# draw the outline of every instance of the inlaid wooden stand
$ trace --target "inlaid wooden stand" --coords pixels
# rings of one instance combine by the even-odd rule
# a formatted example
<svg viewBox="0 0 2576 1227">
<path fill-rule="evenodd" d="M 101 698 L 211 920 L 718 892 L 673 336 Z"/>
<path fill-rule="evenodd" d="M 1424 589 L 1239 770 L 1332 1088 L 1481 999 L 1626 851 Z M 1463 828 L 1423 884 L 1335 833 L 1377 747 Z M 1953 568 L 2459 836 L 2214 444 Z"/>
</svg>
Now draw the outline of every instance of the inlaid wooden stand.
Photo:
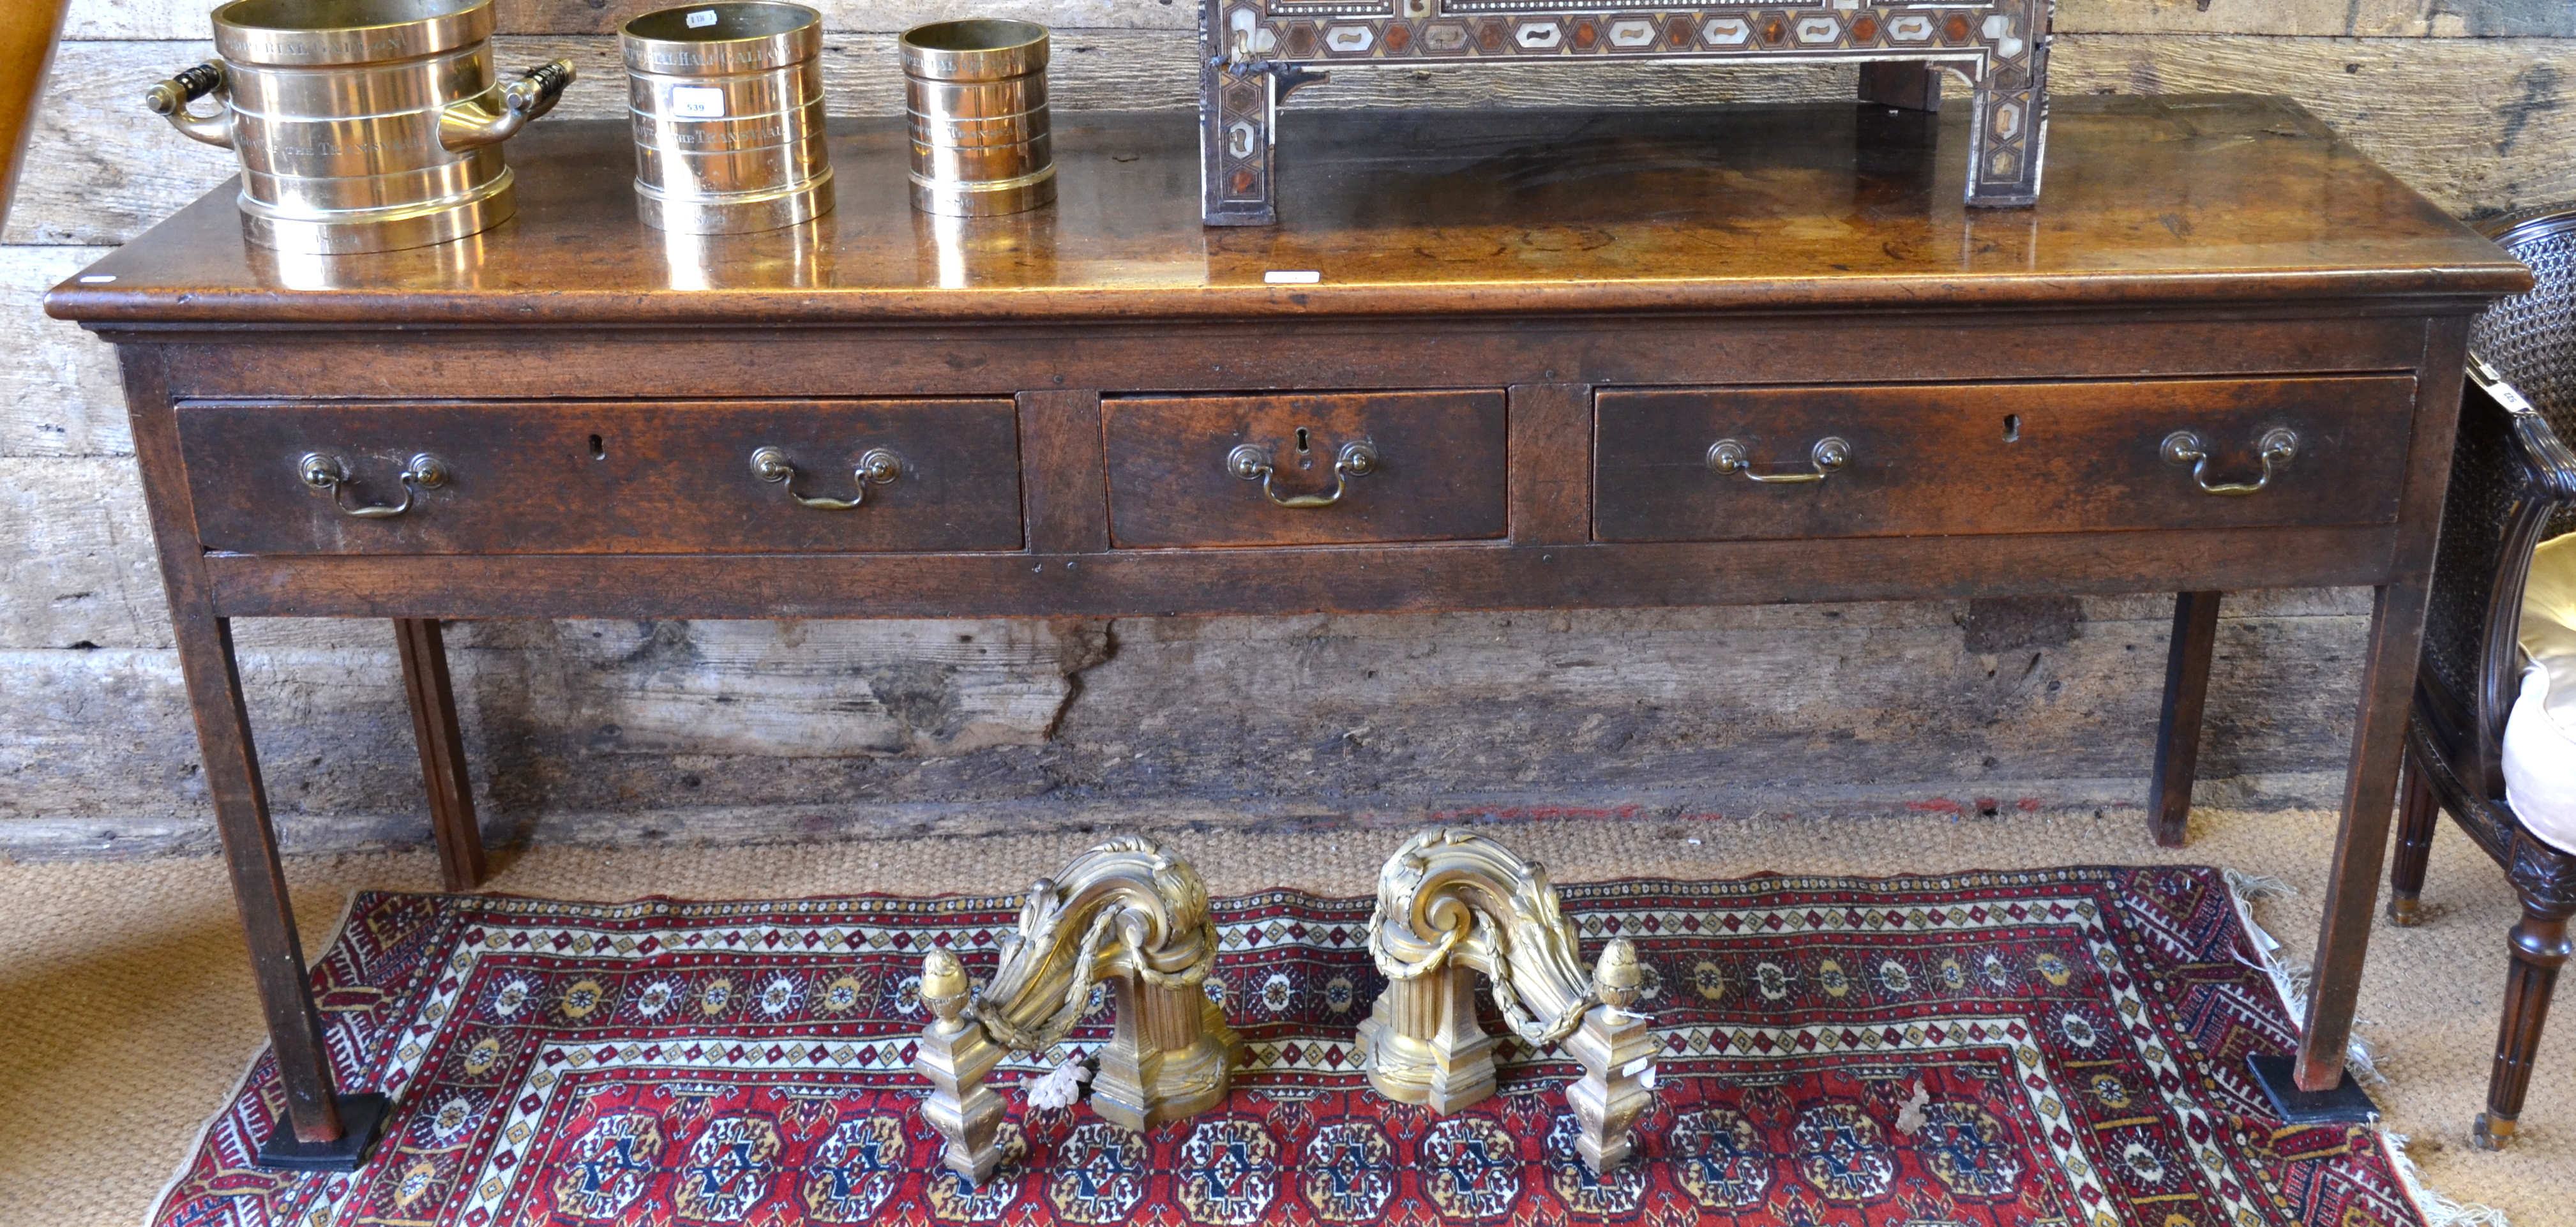
<svg viewBox="0 0 2576 1227">
<path fill-rule="evenodd" d="M 1339 70 L 1456 64 L 1503 70 L 1532 65 L 1580 66 L 1648 62 L 1692 62 L 1722 65 L 1858 62 L 1862 100 L 1886 107 L 1937 112 L 1941 99 L 1940 72 L 1957 72 L 1973 85 L 1964 200 L 1971 206 L 2014 207 L 2032 205 L 2040 193 L 2048 104 L 2046 78 L 2053 0 L 2004 0 L 1951 4 L 1861 4 L 1853 0 L 1812 4 L 1708 3 L 1665 8 L 1584 7 L 1552 0 L 1201 0 L 1200 134 L 1204 223 L 1213 226 L 1264 226 L 1277 222 L 1277 108 L 1292 91 Z"/>
</svg>

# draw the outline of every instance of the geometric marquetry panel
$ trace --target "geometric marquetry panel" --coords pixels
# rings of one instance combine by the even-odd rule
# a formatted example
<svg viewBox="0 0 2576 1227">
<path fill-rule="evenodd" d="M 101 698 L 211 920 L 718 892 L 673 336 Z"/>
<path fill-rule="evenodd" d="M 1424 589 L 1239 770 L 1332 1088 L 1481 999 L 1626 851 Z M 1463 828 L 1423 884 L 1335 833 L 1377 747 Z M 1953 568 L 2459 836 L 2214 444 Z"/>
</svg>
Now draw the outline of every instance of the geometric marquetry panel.
<svg viewBox="0 0 2576 1227">
<path fill-rule="evenodd" d="M 1266 225 L 1276 221 L 1273 147 L 1276 104 L 1287 92 L 1330 71 L 1443 61 L 1480 63 L 1507 70 L 1512 63 L 1642 60 L 1724 63 L 1859 61 L 1953 71 L 1973 83 L 1975 110 L 1966 193 L 1970 205 L 2007 207 L 2034 204 L 2039 191 L 2046 122 L 2045 79 L 2053 0 L 1991 0 L 1985 3 L 1871 4 L 1850 0 L 1804 4 L 1706 3 L 1677 6 L 1612 0 L 1579 7 L 1545 0 L 1201 0 L 1201 126 L 1204 218 L 1208 225 Z M 1920 81 L 1890 89 L 1884 70 L 1864 75 L 1864 89 L 1897 106 L 1923 99 Z"/>
</svg>

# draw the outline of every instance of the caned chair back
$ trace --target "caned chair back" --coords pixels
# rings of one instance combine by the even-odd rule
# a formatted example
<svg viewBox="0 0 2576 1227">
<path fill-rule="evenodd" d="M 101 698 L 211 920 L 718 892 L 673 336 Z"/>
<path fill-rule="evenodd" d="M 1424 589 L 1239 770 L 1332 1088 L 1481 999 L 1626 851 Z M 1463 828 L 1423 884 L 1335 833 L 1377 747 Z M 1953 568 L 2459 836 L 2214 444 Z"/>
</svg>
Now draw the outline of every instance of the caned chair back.
<svg viewBox="0 0 2576 1227">
<path fill-rule="evenodd" d="M 2562 439 L 2576 438 L 2576 206 L 2557 206 L 2509 215 L 2480 227 L 2509 252 L 2532 268 L 2537 282 L 2532 290 L 2495 303 L 2472 323 L 2470 348 L 2511 382 L 2550 422 Z"/>
<path fill-rule="evenodd" d="M 2418 684 L 2418 717 L 2463 786 L 2492 800 L 2504 795 L 2497 752 L 2521 672 L 2516 636 L 2522 592 L 2534 545 L 2576 529 L 2576 459 L 2560 441 L 2576 438 L 2576 205 L 2521 211 L 2480 227 L 2535 271 L 2534 289 L 2496 303 L 2473 321 L 2469 340 L 2472 363 L 2494 372 L 2510 390 L 2493 389 L 2473 370 L 2456 444 Z M 2516 392 L 2537 414 L 2510 411 Z"/>
</svg>

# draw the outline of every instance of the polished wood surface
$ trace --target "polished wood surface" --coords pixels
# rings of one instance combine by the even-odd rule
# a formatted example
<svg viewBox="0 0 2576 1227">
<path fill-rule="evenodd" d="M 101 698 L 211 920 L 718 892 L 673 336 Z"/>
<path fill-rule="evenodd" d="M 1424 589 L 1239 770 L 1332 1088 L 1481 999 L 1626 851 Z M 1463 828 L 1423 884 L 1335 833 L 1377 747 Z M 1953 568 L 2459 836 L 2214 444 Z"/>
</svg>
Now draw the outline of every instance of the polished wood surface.
<svg viewBox="0 0 2576 1227">
<path fill-rule="evenodd" d="M 2517 831 L 2507 868 L 2521 898 L 2522 915 L 2509 934 L 2510 961 L 2505 986 L 2486 1110 L 2473 1123 L 2472 1142 L 2483 1149 L 2502 1148 L 2514 1139 L 2558 979 L 2576 948 L 2570 939 L 2569 919 L 2576 916 L 2576 858 L 2534 839 L 2527 831 Z"/>
<path fill-rule="evenodd" d="M 435 845 L 440 853 L 442 886 L 451 891 L 469 890 L 481 883 L 487 867 L 440 622 L 430 619 L 396 619 L 393 626 L 428 797 Z"/>
<path fill-rule="evenodd" d="M 211 549 L 250 554 L 724 553 L 793 550 L 832 552 L 1018 550 L 1022 543 L 1015 407 L 1004 399 L 538 405 L 330 404 L 225 401 L 190 403 L 177 414 L 201 539 Z M 859 507 L 826 511 L 795 505 L 789 494 L 844 501 L 860 495 L 853 470 L 869 450 L 894 452 L 902 467 L 893 481 L 869 485 Z M 398 477 L 416 453 L 445 462 L 444 484 L 412 492 L 410 510 L 391 518 L 354 517 L 349 510 L 402 505 L 407 495 Z M 336 494 L 306 488 L 291 461 L 313 451 L 342 459 L 351 481 Z M 787 483 L 763 480 L 750 466 L 754 451 L 776 447 L 795 471 Z"/>
<path fill-rule="evenodd" d="M 2167 669 L 2148 808 L 2153 834 L 2159 846 L 2185 847 L 2218 620 L 2223 594 L 2214 590 L 2178 593 L 2169 641 Z"/>
<path fill-rule="evenodd" d="M 436 248 L 326 261 L 284 257 L 244 245 L 228 191 L 213 192 L 96 266 L 115 282 L 68 285 L 49 301 L 54 313 L 99 322 L 798 322 L 953 319 L 1270 318 L 1438 311 L 1750 310 L 1826 307 L 2292 300 L 2355 294 L 2469 298 L 2521 287 L 2526 274 L 2294 107 L 2278 101 L 2066 97 L 2052 115 L 2047 192 L 2033 210 L 1967 210 L 1940 148 L 1962 148 L 1961 114 L 1933 117 L 1845 105 L 1613 112 L 1283 113 L 1280 226 L 1210 231 L 1199 224 L 1195 132 L 1188 115 L 1056 117 L 1060 199 L 1053 208 L 996 220 L 933 219 L 908 209 L 902 121 L 836 121 L 831 145 L 839 207 L 806 228 L 716 239 L 662 234 L 635 222 L 626 126 L 550 120 L 512 141 L 521 216 L 493 232 Z M 1316 272 L 1316 284 L 1266 284 L 1269 272 Z"/>
<path fill-rule="evenodd" d="M 1607 391 L 1600 393 L 1595 536 L 1602 541 L 1676 541 L 2388 523 L 2397 516 L 2412 420 L 2413 379 L 2369 378 L 1695 390 Z M 2256 497 L 2211 497 L 2196 486 L 2192 468 L 2166 462 L 2160 444 L 2173 431 L 2194 431 L 2206 442 L 2210 484 L 2251 484 L 2261 475 L 2256 443 L 2269 429 L 2296 430 L 2299 451 Z M 1827 438 L 1849 444 L 1849 460 L 1820 479 L 1800 484 L 1778 480 L 1817 474 L 1814 446 Z M 1711 470 L 1707 453 L 1723 439 L 1738 442 L 1751 467 L 1729 474 Z"/>
<path fill-rule="evenodd" d="M 478 855 L 433 619 L 1066 616 L 1514 609 L 2180 592 L 2191 605 L 2239 587 L 2370 585 L 2378 602 L 2299 1081 L 2320 1088 L 2337 1079 L 2366 942 L 2459 401 L 2467 316 L 2529 275 L 2283 103 L 2252 99 L 2066 99 L 2036 210 L 1968 214 L 1940 170 L 1929 116 L 1851 105 L 1657 112 L 1298 116 L 1342 133 L 1298 143 L 1277 230 L 1202 230 L 1188 117 L 1079 116 L 1058 129 L 1064 198 L 1051 211 L 966 223 L 910 213 L 893 125 L 851 124 L 834 141 L 839 210 L 813 227 L 715 240 L 656 234 L 633 222 L 623 126 L 544 124 L 514 145 L 522 216 L 482 238 L 421 251 L 299 262 L 244 246 L 229 194 L 215 193 L 53 292 L 47 306 L 120 344 L 140 466 L 208 766 L 299 1135 L 336 1130 L 256 764 L 223 627 L 235 616 L 396 618 L 447 868 L 467 879 Z M 449 461 L 453 478 L 402 516 L 355 519 L 297 477 L 301 454 L 345 450 L 352 508 L 398 501 L 392 474 L 422 449 Z M 906 468 L 851 510 L 803 508 L 750 469 L 752 447 L 786 448 L 806 495 L 843 498 L 865 448 L 891 448 Z M 2263 432 L 2293 428 L 2302 448 L 2259 494 L 2205 494 L 2158 446 L 2186 427 L 2207 437 L 2210 483 L 2251 482 Z M 1227 463 L 1241 444 L 1265 448 L 1282 498 L 1325 494 L 1337 450 L 1361 439 L 1385 461 L 1330 507 L 1280 507 Z M 1855 460 L 1822 483 L 1767 486 L 1709 470 L 1708 447 L 1730 433 L 1762 474 L 1792 472 L 1820 434 L 1850 441 Z M 2170 695 L 2162 741 L 2186 750 L 2198 723 L 2188 684 Z M 2190 754 L 2164 755 L 2156 785 L 2167 809 L 2190 792 Z M 2207 676 L 2197 617 L 2181 619 L 2177 667 Z"/>
<path fill-rule="evenodd" d="M 1498 539 L 1506 534 L 1507 463 L 1504 392 L 1496 390 L 1232 397 L 1118 397 L 1103 404 L 1112 541 L 1117 548 L 1248 545 L 1300 545 Z M 1238 477 L 1224 462 L 1238 445 L 1259 448 L 1273 469 L 1267 483 Z M 1354 443 L 1375 449 L 1373 468 L 1345 479 L 1335 476 L 1340 451 Z M 1278 501 L 1331 498 L 1341 492 L 1331 506 L 1280 506 Z"/>
</svg>

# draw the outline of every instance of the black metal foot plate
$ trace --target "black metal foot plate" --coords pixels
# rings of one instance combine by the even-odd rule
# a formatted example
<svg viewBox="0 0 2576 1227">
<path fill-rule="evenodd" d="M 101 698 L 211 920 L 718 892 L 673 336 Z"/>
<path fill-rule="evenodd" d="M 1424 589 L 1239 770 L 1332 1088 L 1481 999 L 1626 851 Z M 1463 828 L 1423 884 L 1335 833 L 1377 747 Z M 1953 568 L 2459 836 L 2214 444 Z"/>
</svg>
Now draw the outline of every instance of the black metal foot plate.
<svg viewBox="0 0 2576 1227">
<path fill-rule="evenodd" d="M 260 1148 L 256 1163 L 263 1168 L 308 1171 L 354 1171 L 364 1162 L 381 1135 L 391 1102 L 384 1094 L 368 1093 L 339 1095 L 334 1097 L 344 1129 L 341 1139 L 325 1143 L 308 1143 L 297 1140 L 288 1121 L 280 1118 L 275 1130 Z"/>
<path fill-rule="evenodd" d="M 2380 1119 L 2380 1109 L 2348 1071 L 2343 1073 L 2339 1085 L 2327 1091 L 2311 1092 L 2300 1089 L 2295 1082 L 2295 1057 L 2259 1054 L 2248 1057 L 2249 1068 L 2282 1119 L 2293 1125 L 2348 1124 L 2374 1124 Z"/>
</svg>

